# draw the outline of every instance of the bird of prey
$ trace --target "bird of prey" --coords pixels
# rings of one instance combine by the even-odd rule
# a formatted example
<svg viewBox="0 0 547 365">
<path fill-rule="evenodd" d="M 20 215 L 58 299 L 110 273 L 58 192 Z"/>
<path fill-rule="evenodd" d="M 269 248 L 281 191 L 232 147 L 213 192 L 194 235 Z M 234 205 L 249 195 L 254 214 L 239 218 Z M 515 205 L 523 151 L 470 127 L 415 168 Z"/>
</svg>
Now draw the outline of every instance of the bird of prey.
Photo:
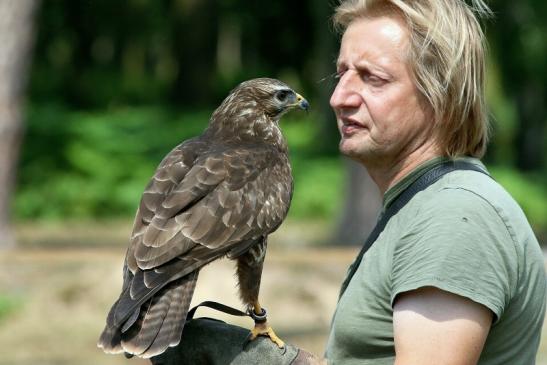
<svg viewBox="0 0 547 365">
<path fill-rule="evenodd" d="M 185 321 L 200 269 L 212 261 L 226 256 L 237 261 L 237 274 L 240 296 L 245 305 L 256 314 L 264 313 L 258 299 L 260 282 L 268 235 L 278 228 L 287 214 L 292 197 L 293 185 L 287 145 L 278 123 L 283 114 L 296 107 L 308 110 L 308 102 L 284 83 L 275 79 L 259 78 L 244 82 L 236 87 L 213 113 L 208 126 L 202 135 L 182 142 L 163 159 L 146 188 L 141 198 L 124 264 L 122 293 L 109 312 L 106 326 L 97 344 L 107 353 L 125 353 L 147 358 L 161 354 L 169 347 L 176 346 L 180 341 Z M 283 343 L 265 322 L 256 321 L 251 336 L 267 335 L 281 347 Z"/>
</svg>

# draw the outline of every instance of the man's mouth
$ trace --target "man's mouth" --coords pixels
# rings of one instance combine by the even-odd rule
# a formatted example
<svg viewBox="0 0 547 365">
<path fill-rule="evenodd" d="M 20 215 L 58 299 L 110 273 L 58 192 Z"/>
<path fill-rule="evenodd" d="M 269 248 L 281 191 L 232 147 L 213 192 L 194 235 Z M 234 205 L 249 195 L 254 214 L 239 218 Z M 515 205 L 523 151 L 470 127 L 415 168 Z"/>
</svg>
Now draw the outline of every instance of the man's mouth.
<svg viewBox="0 0 547 365">
<path fill-rule="evenodd" d="M 367 128 L 354 120 L 347 118 L 343 118 L 342 121 L 341 131 L 343 136 L 348 137 L 365 129 Z"/>
</svg>

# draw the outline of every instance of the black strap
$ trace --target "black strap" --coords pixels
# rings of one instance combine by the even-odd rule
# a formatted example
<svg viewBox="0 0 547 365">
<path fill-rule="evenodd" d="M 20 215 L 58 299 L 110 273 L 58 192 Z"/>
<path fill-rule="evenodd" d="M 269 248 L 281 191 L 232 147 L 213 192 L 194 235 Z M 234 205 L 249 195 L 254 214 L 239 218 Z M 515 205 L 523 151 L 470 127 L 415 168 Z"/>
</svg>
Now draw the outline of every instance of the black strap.
<svg viewBox="0 0 547 365">
<path fill-rule="evenodd" d="M 196 311 L 199 307 L 206 307 L 220 311 L 229 314 L 236 316 L 250 316 L 249 313 L 244 312 L 235 308 L 213 301 L 204 301 L 191 309 L 187 314 L 187 320 L 192 320 Z"/>
<path fill-rule="evenodd" d="M 342 285 L 339 298 L 341 298 L 353 276 L 357 270 L 361 262 L 364 255 L 377 239 L 380 234 L 384 229 L 390 219 L 414 197 L 419 192 L 425 189 L 437 181 L 446 174 L 456 170 L 470 170 L 480 172 L 488 175 L 488 173 L 475 164 L 461 160 L 451 160 L 436 166 L 427 171 L 396 197 L 387 208 L 368 237 L 355 260 L 350 267 L 347 276 Z"/>
<path fill-rule="evenodd" d="M 188 321 L 194 318 L 195 313 L 199 307 L 207 307 L 228 314 L 236 316 L 240 316 L 244 317 L 247 316 L 253 319 L 257 323 L 261 323 L 266 322 L 267 318 L 267 312 L 265 308 L 262 308 L 262 312 L 260 314 L 256 314 L 250 307 L 246 313 L 240 310 L 217 302 L 211 301 L 205 301 L 193 307 L 187 314 L 186 320 Z"/>
</svg>

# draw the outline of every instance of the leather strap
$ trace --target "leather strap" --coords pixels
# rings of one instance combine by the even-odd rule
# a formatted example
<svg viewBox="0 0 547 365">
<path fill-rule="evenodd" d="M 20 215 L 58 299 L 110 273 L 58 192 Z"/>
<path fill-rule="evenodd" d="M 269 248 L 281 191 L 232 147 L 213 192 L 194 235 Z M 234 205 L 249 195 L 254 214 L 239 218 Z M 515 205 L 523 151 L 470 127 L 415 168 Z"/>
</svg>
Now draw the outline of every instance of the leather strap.
<svg viewBox="0 0 547 365">
<path fill-rule="evenodd" d="M 244 317 L 247 316 L 254 320 L 256 324 L 257 323 L 262 323 L 266 322 L 267 318 L 267 312 L 265 308 L 262 308 L 262 312 L 260 314 L 256 314 L 250 307 L 246 313 L 238 309 L 213 301 L 204 301 L 191 309 L 187 314 L 186 320 L 188 321 L 194 318 L 195 313 L 199 307 L 207 307 L 231 315 Z"/>
<path fill-rule="evenodd" d="M 440 179 L 444 175 L 457 170 L 468 170 L 475 171 L 489 175 L 488 173 L 475 164 L 461 160 L 452 160 L 433 167 L 422 175 L 415 181 L 397 196 L 387 208 L 368 237 L 355 260 L 350 267 L 346 278 L 342 284 L 341 290 L 339 296 L 340 300 L 360 264 L 364 255 L 370 248 L 384 229 L 391 218 L 396 214 L 419 192 L 425 189 Z"/>
<path fill-rule="evenodd" d="M 187 314 L 187 321 L 193 319 L 194 315 L 196 311 L 199 307 L 206 307 L 220 311 L 231 315 L 238 316 L 250 316 L 250 314 L 229 306 L 217 302 L 211 301 L 204 301 L 191 309 Z"/>
</svg>

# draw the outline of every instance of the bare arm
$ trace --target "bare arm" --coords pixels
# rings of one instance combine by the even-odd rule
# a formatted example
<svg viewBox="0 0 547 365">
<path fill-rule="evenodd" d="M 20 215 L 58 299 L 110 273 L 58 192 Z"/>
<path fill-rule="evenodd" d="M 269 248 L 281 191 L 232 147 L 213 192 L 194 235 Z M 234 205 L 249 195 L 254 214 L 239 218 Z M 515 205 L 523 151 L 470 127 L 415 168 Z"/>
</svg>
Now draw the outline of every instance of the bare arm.
<svg viewBox="0 0 547 365">
<path fill-rule="evenodd" d="M 478 361 L 492 322 L 493 314 L 488 308 L 469 299 L 432 287 L 427 287 L 404 293 L 398 296 L 395 302 L 393 320 L 396 357 L 395 365 L 424 365 L 433 364 L 456 365 L 474 365 Z"/>
</svg>

